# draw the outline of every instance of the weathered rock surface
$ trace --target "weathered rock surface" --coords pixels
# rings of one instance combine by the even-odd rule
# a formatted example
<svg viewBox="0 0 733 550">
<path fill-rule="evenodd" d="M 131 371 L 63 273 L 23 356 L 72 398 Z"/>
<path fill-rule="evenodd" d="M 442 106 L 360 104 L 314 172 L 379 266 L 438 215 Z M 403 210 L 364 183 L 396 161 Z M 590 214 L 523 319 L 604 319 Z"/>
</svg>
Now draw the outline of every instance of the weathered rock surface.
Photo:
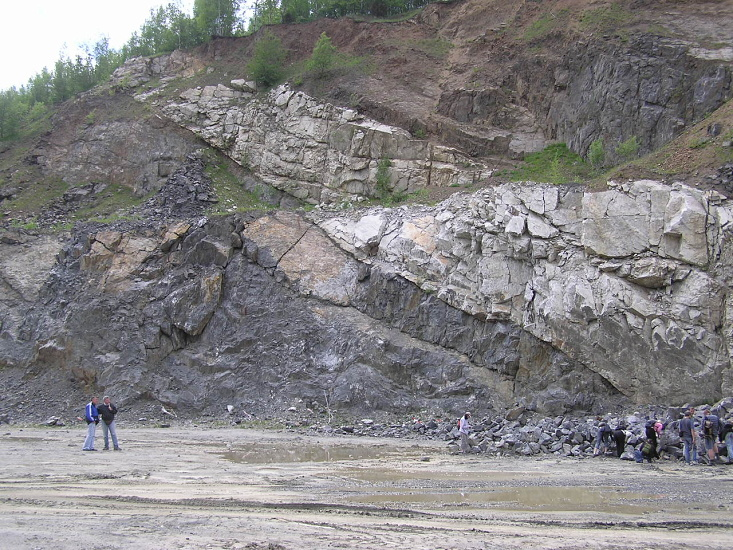
<svg viewBox="0 0 733 550">
<path fill-rule="evenodd" d="M 479 163 L 473 162 L 457 150 L 413 138 L 406 131 L 367 119 L 353 110 L 322 104 L 303 93 L 281 86 L 261 97 L 239 85 L 231 87 L 220 85 L 186 90 L 177 102 L 168 103 L 162 107 L 167 116 L 194 132 L 210 144 L 226 152 L 234 160 L 250 169 L 267 184 L 310 203 L 328 203 L 378 195 L 378 181 L 383 178 L 384 191 L 392 193 L 411 193 L 430 185 L 444 187 L 470 185 L 488 177 L 491 171 Z M 380 164 L 389 161 L 389 166 L 383 176 L 379 176 Z"/>
<path fill-rule="evenodd" d="M 537 105 L 537 110 L 547 113 L 546 121 L 551 133 L 574 150 L 584 154 L 594 140 L 600 139 L 607 144 L 617 144 L 634 136 L 638 139 L 643 153 L 657 149 L 678 135 L 691 124 L 717 108 L 731 96 L 732 75 L 730 62 L 733 58 L 730 48 L 696 48 L 684 41 L 649 35 L 635 36 L 624 48 L 608 48 L 601 44 L 584 44 L 570 52 L 554 70 L 554 92 L 548 105 Z"/>
<path fill-rule="evenodd" d="M 641 181 L 599 193 L 584 192 L 582 188 L 535 185 L 506 185 L 471 195 L 456 196 L 435 209 L 376 210 L 347 216 L 322 216 L 318 223 L 339 243 L 363 261 L 406 278 L 456 308 L 480 319 L 505 320 L 547 343 L 602 376 L 620 392 L 638 401 L 704 399 L 732 391 L 726 315 L 729 283 L 726 254 L 730 241 L 731 204 L 715 193 L 702 193 L 680 185 L 669 187 L 650 181 Z"/>
<path fill-rule="evenodd" d="M 550 414 L 598 410 L 627 402 L 710 402 L 731 391 L 728 291 L 731 273 L 729 246 L 731 204 L 716 194 L 642 180 L 601 193 L 588 193 L 581 188 L 529 184 L 504 186 L 456 196 L 435 207 L 374 209 L 351 212 L 286 212 L 172 223 L 156 229 L 90 227 L 66 243 L 47 237 L 5 238 L 1 247 L 4 309 L 0 346 L 6 391 L 11 391 L 14 371 L 42 380 L 63 379 L 76 388 L 111 388 L 128 403 L 156 400 L 176 409 L 214 413 L 227 404 L 245 410 L 287 407 L 292 401 L 353 411 L 402 410 L 504 409 L 519 401 L 525 409 Z"/>
<path fill-rule="evenodd" d="M 105 187 L 113 184 L 129 187 L 138 197 L 158 190 L 191 153 L 203 147 L 201 141 L 169 120 L 146 111 L 130 97 L 119 95 L 112 98 L 103 92 L 90 91 L 64 104 L 54 116 L 53 123 L 56 130 L 47 135 L 33 152 L 32 159 L 47 175 L 54 175 L 73 185 L 97 183 Z"/>
</svg>

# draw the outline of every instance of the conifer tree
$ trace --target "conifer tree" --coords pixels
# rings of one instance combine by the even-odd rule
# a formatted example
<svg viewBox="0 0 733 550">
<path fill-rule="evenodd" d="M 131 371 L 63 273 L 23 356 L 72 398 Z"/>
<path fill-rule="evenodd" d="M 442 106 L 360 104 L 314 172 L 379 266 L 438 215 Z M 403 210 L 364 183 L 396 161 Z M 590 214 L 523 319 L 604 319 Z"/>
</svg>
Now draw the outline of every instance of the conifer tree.
<svg viewBox="0 0 733 550">
<path fill-rule="evenodd" d="M 254 54 L 252 59 L 248 65 L 248 69 L 252 78 L 256 80 L 259 84 L 269 87 L 274 85 L 281 81 L 284 75 L 284 63 L 286 55 L 286 51 L 279 37 L 267 29 L 257 41 L 254 48 Z"/>
<path fill-rule="evenodd" d="M 314 48 L 311 56 L 306 63 L 306 69 L 320 79 L 327 74 L 334 66 L 336 62 L 337 51 L 330 38 L 323 32 L 320 36 Z"/>
</svg>

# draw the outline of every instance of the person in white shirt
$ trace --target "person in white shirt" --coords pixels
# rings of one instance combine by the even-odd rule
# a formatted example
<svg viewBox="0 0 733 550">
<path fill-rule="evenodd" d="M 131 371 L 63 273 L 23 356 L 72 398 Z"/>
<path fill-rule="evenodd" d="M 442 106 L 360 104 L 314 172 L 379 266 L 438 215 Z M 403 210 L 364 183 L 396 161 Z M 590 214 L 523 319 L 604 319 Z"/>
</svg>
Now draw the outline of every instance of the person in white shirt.
<svg viewBox="0 0 733 550">
<path fill-rule="evenodd" d="M 459 431 L 461 439 L 460 450 L 464 453 L 470 452 L 471 448 L 468 438 L 470 432 L 471 426 L 469 421 L 471 417 L 471 412 L 466 412 L 460 419 L 459 427 Z"/>
</svg>

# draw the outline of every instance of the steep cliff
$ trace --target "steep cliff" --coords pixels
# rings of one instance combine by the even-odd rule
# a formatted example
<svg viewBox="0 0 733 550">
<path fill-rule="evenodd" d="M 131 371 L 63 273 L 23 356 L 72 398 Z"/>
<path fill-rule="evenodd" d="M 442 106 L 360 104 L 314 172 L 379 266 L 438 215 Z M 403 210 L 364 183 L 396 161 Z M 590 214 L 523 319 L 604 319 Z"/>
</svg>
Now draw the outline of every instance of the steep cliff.
<svg viewBox="0 0 733 550">
<path fill-rule="evenodd" d="M 546 414 L 593 410 L 629 402 L 699 402 L 718 399 L 731 391 L 728 295 L 731 274 L 730 235 L 733 206 L 719 195 L 643 180 L 601 193 L 536 184 L 508 185 L 454 197 L 435 207 L 374 209 L 346 214 L 319 212 L 309 214 L 285 211 L 175 223 L 158 228 L 79 228 L 75 237 L 66 242 L 47 237 L 6 238 L 2 248 L 5 316 L 1 354 L 9 391 L 37 378 L 51 385 L 59 378 L 81 388 L 114 388 L 129 404 L 153 399 L 189 412 L 214 414 L 224 401 L 246 410 L 267 411 L 300 403 L 355 412 L 407 410 L 449 411 L 469 404 L 477 410 L 508 407 L 517 402 Z"/>
<path fill-rule="evenodd" d="M 558 138 L 583 153 L 595 139 L 614 144 L 635 136 L 643 152 L 658 149 L 713 111 L 731 109 L 731 18 L 715 18 L 730 2 L 680 3 L 653 17 L 657 6 L 635 1 L 638 12 L 622 30 L 607 28 L 615 5 L 626 18 L 633 4 L 566 2 L 500 4 L 470 0 L 432 5 L 411 21 L 381 25 L 346 20 L 277 27 L 294 63 L 304 60 L 319 32 L 327 32 L 343 51 L 370 53 L 384 64 L 379 71 L 336 75 L 326 88 L 311 79 L 263 91 L 247 79 L 243 60 L 252 53 L 253 37 L 215 41 L 199 50 L 131 61 L 108 84 L 60 107 L 47 134 L 0 152 L 0 160 L 22 159 L 3 171 L 4 231 L 0 240 L 0 389 L 5 405 L 21 415 L 34 416 L 34 393 L 70 411 L 86 391 L 112 391 L 132 409 L 160 403 L 189 415 L 218 414 L 227 403 L 260 414 L 296 405 L 353 412 L 487 410 L 522 405 L 546 414 L 596 411 L 626 404 L 712 402 L 732 392 L 729 289 L 733 273 L 729 242 L 733 212 L 726 181 L 670 178 L 621 180 L 600 186 L 505 183 L 495 169 Z M 443 202 L 384 207 L 408 196 L 445 198 Z M 259 210 L 248 210 L 236 201 L 247 193 L 257 196 Z M 226 181 L 212 169 L 228 165 Z M 414 64 L 398 61 L 410 50 Z"/>
</svg>

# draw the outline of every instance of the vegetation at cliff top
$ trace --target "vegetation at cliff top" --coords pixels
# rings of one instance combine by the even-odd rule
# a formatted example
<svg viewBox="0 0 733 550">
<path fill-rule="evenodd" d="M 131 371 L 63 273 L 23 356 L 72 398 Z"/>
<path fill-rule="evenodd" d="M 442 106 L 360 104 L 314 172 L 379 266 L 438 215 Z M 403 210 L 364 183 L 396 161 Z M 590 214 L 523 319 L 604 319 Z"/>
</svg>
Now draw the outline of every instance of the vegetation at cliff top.
<svg viewBox="0 0 733 550">
<path fill-rule="evenodd" d="M 428 4 L 428 0 L 298 0 L 255 0 L 247 25 L 241 0 L 195 0 L 192 16 L 187 15 L 173 2 L 150 11 L 150 17 L 119 51 L 110 47 L 106 37 L 92 45 L 85 46 L 84 53 L 72 59 L 62 55 L 52 69 L 44 68 L 23 86 L 0 91 L 0 141 L 17 138 L 21 133 L 30 131 L 28 126 L 45 116 L 50 106 L 60 103 L 109 79 L 112 73 L 128 59 L 141 56 L 151 56 L 194 47 L 209 41 L 214 37 L 242 36 L 256 31 L 265 25 L 303 22 L 325 17 L 333 18 L 356 14 L 369 17 L 385 18 L 410 13 Z"/>
</svg>

